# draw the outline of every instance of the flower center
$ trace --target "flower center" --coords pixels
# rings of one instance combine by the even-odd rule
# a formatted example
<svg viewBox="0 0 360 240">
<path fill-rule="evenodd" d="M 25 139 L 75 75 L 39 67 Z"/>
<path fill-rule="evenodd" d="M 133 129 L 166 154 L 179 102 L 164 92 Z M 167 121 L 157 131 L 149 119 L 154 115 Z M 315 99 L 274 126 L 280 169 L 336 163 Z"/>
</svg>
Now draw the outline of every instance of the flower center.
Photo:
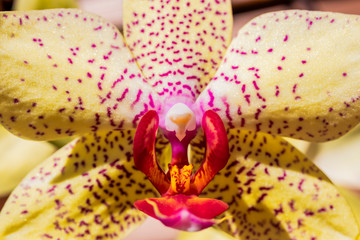
<svg viewBox="0 0 360 240">
<path fill-rule="evenodd" d="M 192 173 L 193 165 L 191 164 L 189 165 L 185 165 L 184 167 L 180 168 L 176 165 L 171 166 L 169 172 L 170 170 L 171 184 L 171 192 L 174 194 L 184 193 L 185 194 L 190 191 L 190 178 Z"/>
<path fill-rule="evenodd" d="M 189 163 L 187 154 L 187 150 L 191 140 L 196 136 L 196 129 L 193 131 L 187 131 L 185 137 L 180 141 L 175 132 L 164 131 L 164 134 L 170 141 L 172 149 L 171 163 L 167 175 L 160 167 L 156 157 L 155 150 L 156 136 L 159 125 L 159 118 L 157 112 L 150 110 L 141 119 L 136 132 L 133 145 L 134 161 L 136 168 L 146 174 L 148 178 L 157 189 L 161 195 L 173 195 L 177 193 L 184 193 L 189 195 L 193 194 L 198 195 L 221 169 L 226 165 L 229 155 L 229 150 L 227 136 L 225 128 L 219 116 L 214 111 L 208 111 L 203 115 L 202 122 L 202 126 L 206 140 L 206 150 L 202 164 L 195 174 L 191 174 L 192 167 Z"/>
<path fill-rule="evenodd" d="M 182 141 L 186 135 L 186 131 L 191 131 L 195 130 L 196 126 L 196 120 L 195 115 L 191 109 L 189 107 L 182 103 L 178 103 L 174 105 L 168 110 L 168 111 L 165 117 L 165 129 L 168 131 L 175 131 L 175 136 L 179 139 L 177 140 Z"/>
<path fill-rule="evenodd" d="M 202 191 L 214 177 L 227 163 L 229 156 L 229 150 L 227 136 L 225 128 L 219 116 L 214 111 L 208 111 L 203 115 L 202 122 L 202 126 L 206 140 L 205 152 L 203 161 L 200 167 L 195 174 L 192 173 L 193 165 L 188 162 L 187 150 L 191 140 L 196 136 L 196 120 L 192 111 L 185 104 L 175 104 L 166 115 L 164 135 L 169 139 L 172 149 L 171 164 L 169 164 L 169 172 L 165 173 L 160 167 L 156 157 L 155 150 L 156 136 L 159 125 L 159 115 L 154 111 L 149 111 L 143 116 L 138 125 L 134 139 L 133 150 L 135 167 L 139 170 L 143 172 L 163 197 L 139 200 L 134 203 L 135 207 L 147 214 L 161 221 L 167 226 L 182 230 L 200 230 L 208 227 L 221 221 L 213 218 L 227 209 L 228 205 L 220 200 L 203 198 L 198 197 Z M 206 211 L 197 211 L 200 209 L 206 209 Z"/>
</svg>

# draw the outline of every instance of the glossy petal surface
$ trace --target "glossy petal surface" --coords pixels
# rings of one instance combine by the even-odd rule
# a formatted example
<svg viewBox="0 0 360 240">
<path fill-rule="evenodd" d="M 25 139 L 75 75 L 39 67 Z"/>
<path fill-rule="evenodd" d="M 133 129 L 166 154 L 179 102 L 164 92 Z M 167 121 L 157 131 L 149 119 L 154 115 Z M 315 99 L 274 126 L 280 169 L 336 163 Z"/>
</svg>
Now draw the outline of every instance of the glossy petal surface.
<svg viewBox="0 0 360 240">
<path fill-rule="evenodd" d="M 360 63 L 359 59 L 360 51 L 360 20 L 357 16 L 323 12 L 314 12 L 293 10 L 281 12 L 269 13 L 256 18 L 241 29 L 229 48 L 224 61 L 214 78 L 198 99 L 198 103 L 201 108 L 217 110 L 219 114 L 229 127 L 241 127 L 246 129 L 314 141 L 323 141 L 336 138 L 344 134 L 360 121 L 359 113 L 360 109 Z"/>
<path fill-rule="evenodd" d="M 195 98 L 215 73 L 223 57 L 231 39 L 232 23 L 231 4 L 229 0 L 214 1 L 186 0 L 154 1 L 148 0 L 142 1 L 124 0 L 124 36 L 137 61 L 148 81 L 160 95 L 165 97 L 182 95 L 188 96 L 190 100 L 195 100 Z"/>
<path fill-rule="evenodd" d="M 133 207 L 133 202 L 139 199 L 156 196 L 156 191 L 140 172 L 135 170 L 132 155 L 132 143 L 133 133 L 129 132 L 105 132 L 88 135 L 72 142 L 31 172 L 12 194 L 2 211 L 0 217 L 0 239 L 11 239 L 115 239 L 122 239 L 134 228 L 143 221 L 145 216 Z"/>
<path fill-rule="evenodd" d="M 16 12 L 0 13 L 0 96 L 1 122 L 11 131 L 23 137 L 41 139 L 52 139 L 104 129 L 120 129 L 124 127 L 134 127 L 142 114 L 154 106 L 149 87 L 144 82 L 141 74 L 129 51 L 125 45 L 119 31 L 111 24 L 97 16 L 77 10 L 67 10 L 62 9 L 27 12 Z"/>
<path fill-rule="evenodd" d="M 21 139 L 8 132 L 4 128 L 0 127 L 0 196 L 9 194 L 33 168 L 49 157 L 50 155 L 56 151 L 56 149 L 52 144 L 45 142 L 28 141 L 28 140 Z"/>
<path fill-rule="evenodd" d="M 314 164 L 283 139 L 260 133 L 255 134 L 247 131 L 237 132 L 233 130 L 229 135 L 230 158 L 227 166 L 214 179 L 203 192 L 206 197 L 219 199 L 227 203 L 230 207 L 225 216 L 231 217 L 220 225 L 221 229 L 238 239 L 261 240 L 266 240 L 270 238 L 274 240 L 293 240 L 314 239 L 318 240 L 339 239 L 350 239 L 354 240 L 359 231 L 355 218 L 348 204 L 326 177 Z"/>
</svg>

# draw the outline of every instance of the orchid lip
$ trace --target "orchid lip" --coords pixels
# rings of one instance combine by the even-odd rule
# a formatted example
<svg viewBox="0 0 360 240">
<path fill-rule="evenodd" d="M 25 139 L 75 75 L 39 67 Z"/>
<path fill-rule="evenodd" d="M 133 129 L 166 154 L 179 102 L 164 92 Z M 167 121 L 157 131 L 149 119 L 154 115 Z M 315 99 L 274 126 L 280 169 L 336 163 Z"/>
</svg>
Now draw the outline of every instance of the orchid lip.
<svg viewBox="0 0 360 240">
<path fill-rule="evenodd" d="M 215 219 L 214 218 L 228 209 L 228 205 L 220 200 L 204 198 L 200 198 L 194 195 L 187 195 L 180 194 L 168 197 L 155 198 L 140 200 L 136 201 L 134 204 L 137 208 L 150 216 L 162 222 L 166 226 L 180 230 L 192 232 L 199 231 L 212 226 L 224 220 L 224 218 Z"/>
<path fill-rule="evenodd" d="M 219 200 L 202 198 L 197 197 L 218 172 L 226 165 L 229 157 L 229 149 L 226 130 L 219 116 L 211 110 L 204 113 L 202 120 L 202 127 L 204 131 L 206 140 L 206 149 L 203 162 L 199 169 L 193 174 L 193 165 L 189 163 L 187 153 L 188 146 L 193 138 L 196 134 L 196 125 L 192 111 L 184 104 L 173 105 L 174 112 L 170 111 L 168 115 L 170 122 L 173 114 L 180 113 L 180 124 L 188 126 L 189 121 L 193 121 L 185 132 L 185 136 L 181 139 L 176 135 L 176 131 L 164 131 L 164 135 L 170 141 L 172 149 L 172 157 L 167 174 L 161 169 L 156 157 L 155 150 L 155 145 L 156 135 L 160 120 L 158 114 L 152 110 L 146 113 L 140 121 L 134 139 L 134 159 L 136 168 L 144 173 L 163 197 L 157 198 L 139 200 L 134 203 L 135 207 L 146 214 L 159 220 L 166 226 L 181 230 L 190 231 L 197 231 L 211 226 L 222 221 L 214 217 L 224 212 L 228 207 L 226 203 Z M 186 117 L 185 122 L 183 117 L 185 114 Z M 176 119 L 173 123 L 177 123 Z"/>
</svg>

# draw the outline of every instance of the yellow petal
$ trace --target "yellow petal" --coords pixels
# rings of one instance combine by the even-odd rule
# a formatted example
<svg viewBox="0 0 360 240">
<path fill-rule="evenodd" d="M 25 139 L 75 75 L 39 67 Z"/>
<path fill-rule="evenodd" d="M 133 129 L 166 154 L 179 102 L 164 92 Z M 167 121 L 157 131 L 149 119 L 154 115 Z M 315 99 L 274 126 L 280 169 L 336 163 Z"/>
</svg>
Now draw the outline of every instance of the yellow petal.
<svg viewBox="0 0 360 240">
<path fill-rule="evenodd" d="M 0 14 L 0 119 L 7 129 L 23 137 L 39 139 L 52 139 L 100 130 L 120 129 L 124 127 L 134 127 L 142 114 L 154 105 L 155 100 L 151 96 L 151 89 L 143 80 L 141 73 L 127 48 L 119 31 L 111 24 L 98 16 L 73 9 L 50 10 L 21 12 L 4 12 Z"/>
<path fill-rule="evenodd" d="M 198 99 L 199 106 L 205 110 L 209 108 L 217 109 L 219 114 L 229 127 L 237 127 L 312 141 L 323 141 L 336 138 L 344 134 L 359 123 L 360 117 L 359 91 L 360 87 L 360 63 L 359 59 L 360 43 L 360 21 L 359 16 L 324 12 L 316 12 L 296 10 L 270 13 L 257 17 L 241 29 L 229 48 L 224 60 L 213 80 Z"/>
<path fill-rule="evenodd" d="M 155 191 L 150 182 L 146 180 L 142 173 L 134 169 L 134 165 L 132 157 L 132 147 L 133 131 L 119 132 L 105 132 L 88 135 L 76 140 L 63 148 L 31 172 L 15 190 L 6 203 L 0 215 L 0 239 L 40 239 L 45 238 L 74 239 L 78 238 L 89 239 L 108 239 L 113 238 L 122 239 L 144 220 L 145 216 L 134 208 L 132 204 L 135 200 L 156 196 Z"/>
<path fill-rule="evenodd" d="M 144 1 L 124 0 L 124 35 L 129 46 L 148 81 L 163 98 L 167 97 L 184 96 L 193 101 L 214 74 L 220 63 L 231 40 L 232 22 L 231 0 L 218 1 L 208 0 L 202 1 L 198 0 L 189 1 L 185 0 L 165 2 L 161 1 Z"/>
<path fill-rule="evenodd" d="M 5 195 L 15 188 L 26 175 L 31 170 L 41 162 L 51 155 L 56 149 L 54 146 L 46 142 L 39 142 L 24 140 L 17 137 L 11 134 L 1 127 L 0 128 L 0 196 Z"/>
<path fill-rule="evenodd" d="M 229 204 L 230 208 L 225 214 L 228 218 L 218 227 L 238 239 L 246 239 L 255 236 L 260 240 L 275 239 L 315 239 L 319 240 L 338 239 L 354 240 L 359 232 L 359 227 L 351 209 L 345 199 L 341 197 L 337 189 L 328 179 L 313 163 L 287 142 L 280 138 L 265 134 L 242 131 L 232 131 L 229 135 L 229 143 L 231 154 L 228 164 L 214 179 L 205 190 L 204 196 L 219 199 Z"/>
<path fill-rule="evenodd" d="M 18 11 L 47 9 L 58 8 L 74 8 L 78 7 L 76 0 L 15 0 L 13 4 L 13 9 Z"/>
</svg>

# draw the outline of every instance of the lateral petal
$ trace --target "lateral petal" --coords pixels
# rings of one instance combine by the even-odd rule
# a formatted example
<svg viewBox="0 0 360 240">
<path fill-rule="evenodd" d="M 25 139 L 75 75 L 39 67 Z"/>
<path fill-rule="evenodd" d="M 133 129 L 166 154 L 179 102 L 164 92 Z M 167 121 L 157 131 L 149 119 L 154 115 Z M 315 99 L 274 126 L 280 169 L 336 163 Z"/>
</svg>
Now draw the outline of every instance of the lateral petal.
<svg viewBox="0 0 360 240">
<path fill-rule="evenodd" d="M 325 12 L 316 12 L 296 10 L 287 11 L 268 13 L 254 19 L 241 29 L 229 48 L 224 60 L 213 80 L 198 98 L 198 104 L 203 110 L 210 109 L 216 110 L 229 127 L 239 127 L 254 131 L 258 131 L 312 141 L 324 141 L 336 138 L 344 134 L 360 122 L 360 91 L 360 51 L 360 21 L 359 16 Z"/>
<path fill-rule="evenodd" d="M 146 84 L 119 31 L 114 26 L 98 16 L 73 9 L 58 9 L 52 10 L 21 12 L 4 12 L 0 14 L 0 111 L 1 122 L 12 132 L 23 137 L 37 139 L 53 139 L 100 130 L 121 129 L 127 127 L 135 127 L 141 115 L 154 106 L 154 100 L 151 95 L 151 88 Z"/>
<path fill-rule="evenodd" d="M 145 219 L 145 216 L 133 207 L 133 202 L 141 198 L 156 197 L 156 191 L 140 171 L 135 170 L 132 155 L 132 147 L 133 131 L 119 132 L 105 132 L 90 134 L 74 141 L 56 153 L 28 175 L 12 194 L 5 205 L 0 215 L 0 239 L 45 239 L 49 238 L 68 239 L 122 239 Z"/>
<path fill-rule="evenodd" d="M 275 239 L 315 239 L 319 240 L 336 239 L 350 239 L 354 240 L 359 232 L 359 227 L 351 209 L 345 199 L 341 196 L 337 189 L 328 179 L 313 163 L 287 142 L 281 138 L 261 133 L 254 133 L 247 131 L 238 131 L 232 130 L 229 135 L 230 158 L 227 166 L 214 179 L 203 192 L 206 197 L 218 199 L 227 203 L 230 208 L 224 215 L 229 218 L 218 226 L 226 232 L 238 239 L 253 239 L 266 240 L 270 238 Z"/>
<path fill-rule="evenodd" d="M 129 46 L 148 81 L 159 95 L 165 97 L 184 96 L 194 101 L 196 97 L 207 84 L 217 69 L 231 40 L 232 30 L 232 13 L 230 0 L 215 1 L 209 0 L 202 1 L 198 0 L 187 1 L 189 0 L 154 1 L 148 0 L 144 1 L 124 0 L 124 35 Z"/>
</svg>

